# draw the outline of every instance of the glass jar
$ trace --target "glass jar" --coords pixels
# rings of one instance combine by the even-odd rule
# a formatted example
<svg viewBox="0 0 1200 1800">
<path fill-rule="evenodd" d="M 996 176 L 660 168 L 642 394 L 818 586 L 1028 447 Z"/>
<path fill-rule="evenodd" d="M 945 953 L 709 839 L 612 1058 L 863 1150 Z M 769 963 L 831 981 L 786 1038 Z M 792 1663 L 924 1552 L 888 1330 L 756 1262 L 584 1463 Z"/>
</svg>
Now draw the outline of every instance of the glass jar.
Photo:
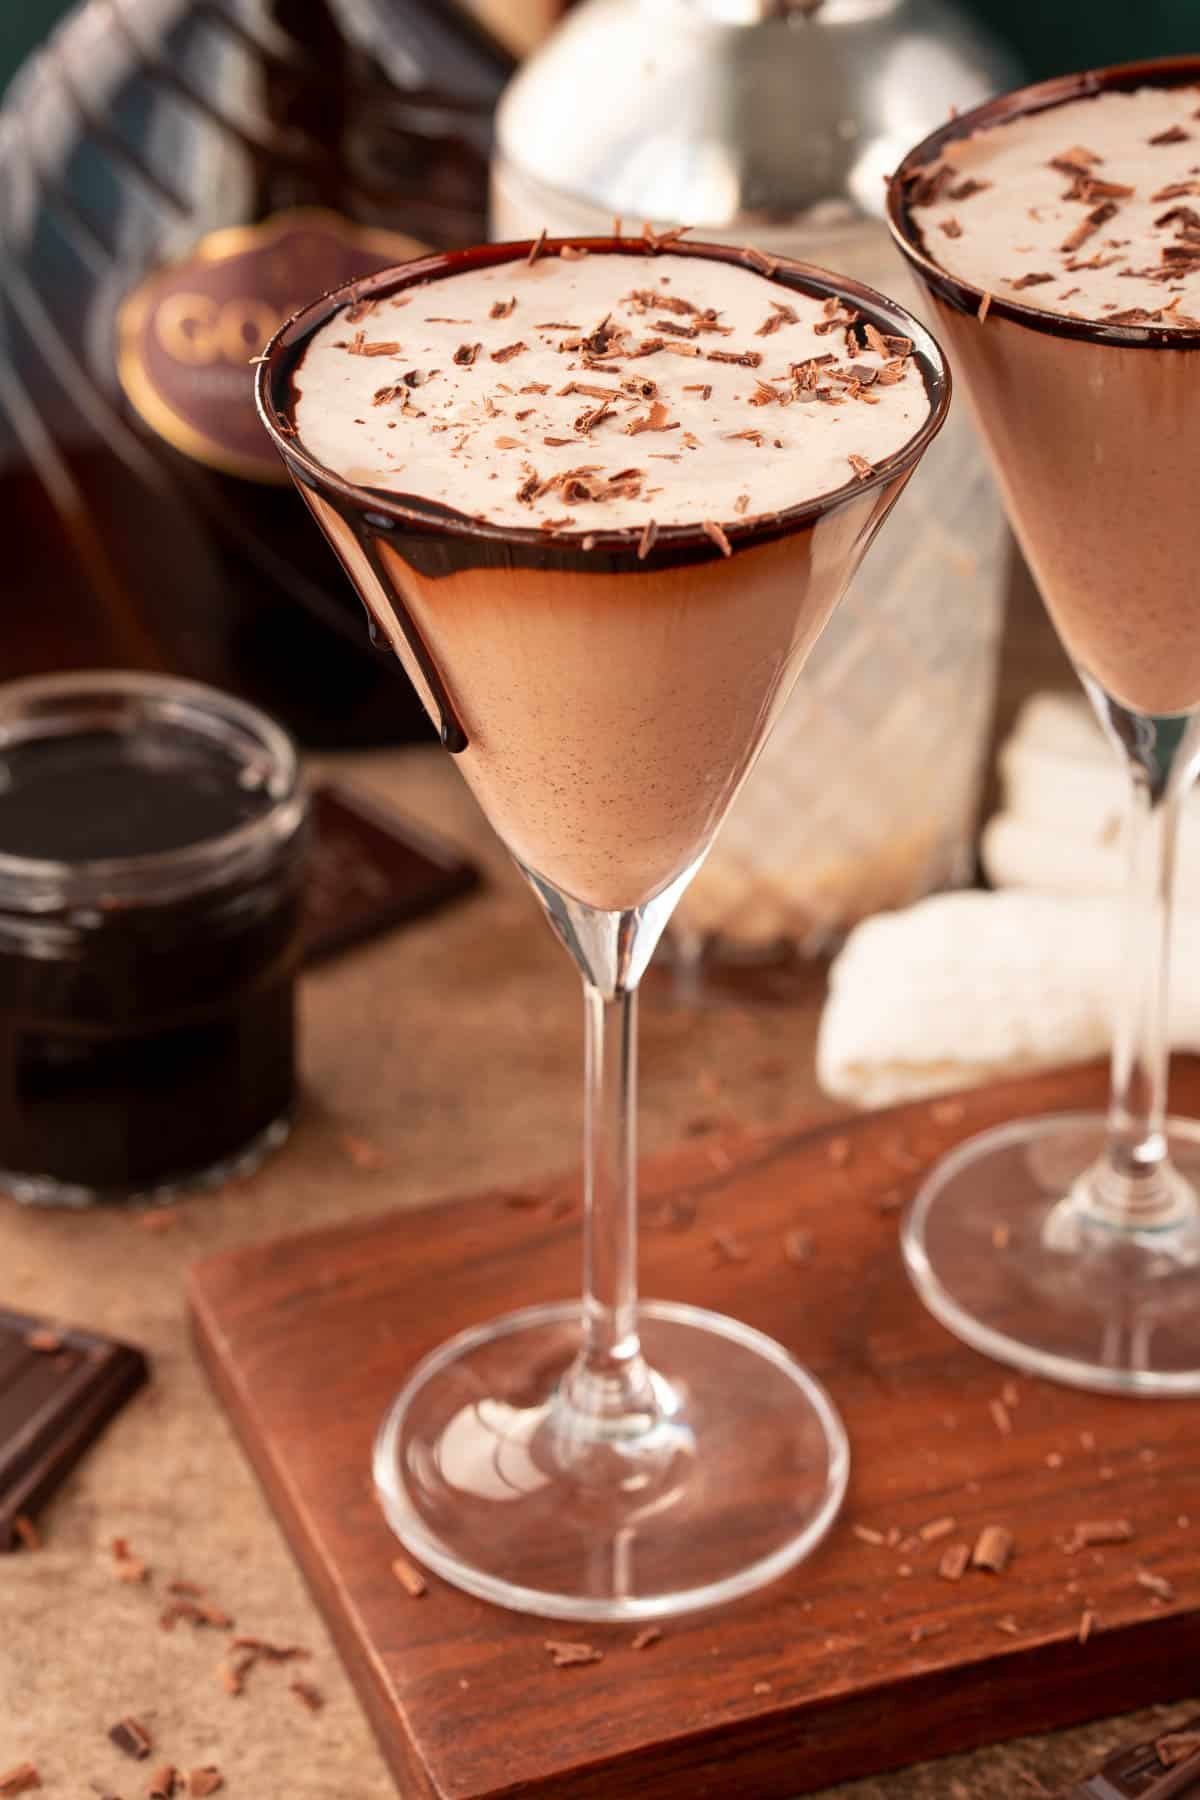
<svg viewBox="0 0 1200 1800">
<path fill-rule="evenodd" d="M 100 1199 L 162 1198 L 186 1184 L 217 1180 L 252 1163 L 286 1136 L 294 1095 L 294 980 L 299 957 L 309 814 L 289 736 L 256 709 L 204 686 L 156 676 L 104 672 L 37 678 L 0 687 L 0 1186 L 24 1202 L 82 1206 Z"/>
</svg>

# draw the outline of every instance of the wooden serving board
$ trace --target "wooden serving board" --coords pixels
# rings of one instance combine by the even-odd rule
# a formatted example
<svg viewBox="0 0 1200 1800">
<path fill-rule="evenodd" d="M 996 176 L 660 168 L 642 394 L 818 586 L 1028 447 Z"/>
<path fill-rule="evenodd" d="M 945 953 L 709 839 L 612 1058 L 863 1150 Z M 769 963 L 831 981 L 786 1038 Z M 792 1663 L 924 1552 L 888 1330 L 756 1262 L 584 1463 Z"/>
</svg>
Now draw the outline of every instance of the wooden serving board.
<svg viewBox="0 0 1200 1800">
<path fill-rule="evenodd" d="M 569 1628 L 502 1612 L 431 1579 L 426 1597 L 412 1600 L 389 1572 L 397 1547 L 373 1501 L 368 1467 L 375 1426 L 409 1367 L 449 1334 L 516 1305 L 568 1295 L 577 1283 L 578 1227 L 574 1182 L 362 1222 L 218 1255 L 193 1270 L 191 1300 L 199 1348 L 330 1624 L 407 1800 L 644 1800 L 649 1797 L 774 1800 L 1002 1738 L 1187 1695 L 1200 1683 L 1200 1403 L 1111 1400 L 1017 1377 L 961 1346 L 925 1314 L 903 1274 L 896 1247 L 897 1209 L 930 1161 L 973 1130 L 1022 1114 L 1100 1103 L 1105 1073 L 1086 1068 L 866 1117 L 812 1133 L 701 1138 L 645 1167 L 644 1291 L 726 1310 L 777 1337 L 824 1377 L 848 1425 L 855 1461 L 845 1516 L 816 1557 L 779 1583 L 734 1607 L 668 1624 L 657 1644 L 635 1651 L 632 1628 Z M 938 1577 L 943 1551 L 995 1523 L 1013 1532 L 1016 1553 L 1005 1573 Z M 1077 1524 L 1128 1519 L 1130 1542 L 1068 1551 Z M 587 1639 L 604 1657 L 584 1667 L 554 1668 L 546 1638 Z M 1175 1108 L 1200 1113 L 1200 1062 L 1182 1060 L 1175 1073 Z M 784 1255 L 784 1236 L 800 1226 L 812 1234 L 811 1258 L 797 1267 Z M 735 1233 L 747 1260 L 729 1261 L 712 1233 Z"/>
</svg>

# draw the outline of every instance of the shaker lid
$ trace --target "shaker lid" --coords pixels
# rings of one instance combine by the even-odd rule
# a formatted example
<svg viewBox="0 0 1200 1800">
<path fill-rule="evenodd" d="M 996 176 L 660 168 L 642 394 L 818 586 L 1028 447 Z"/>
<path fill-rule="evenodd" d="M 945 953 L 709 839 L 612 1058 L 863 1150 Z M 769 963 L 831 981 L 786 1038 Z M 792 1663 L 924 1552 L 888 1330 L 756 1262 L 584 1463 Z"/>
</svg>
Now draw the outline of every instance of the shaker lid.
<svg viewBox="0 0 1200 1800">
<path fill-rule="evenodd" d="M 1011 59 L 950 0 L 586 0 L 509 83 L 496 120 L 499 151 L 506 161 L 545 187 L 614 215 L 714 228 L 792 223 L 820 209 L 882 216 L 885 178 L 907 150 L 952 110 L 965 109 L 1019 79 Z"/>
</svg>

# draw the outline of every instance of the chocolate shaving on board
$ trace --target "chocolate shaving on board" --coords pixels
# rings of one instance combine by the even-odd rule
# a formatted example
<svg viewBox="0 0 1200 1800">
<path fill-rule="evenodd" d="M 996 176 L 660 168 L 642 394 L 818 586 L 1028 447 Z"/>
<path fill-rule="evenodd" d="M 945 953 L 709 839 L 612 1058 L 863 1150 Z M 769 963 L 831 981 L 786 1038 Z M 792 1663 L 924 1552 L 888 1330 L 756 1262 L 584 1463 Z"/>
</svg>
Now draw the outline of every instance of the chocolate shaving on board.
<svg viewBox="0 0 1200 1800">
<path fill-rule="evenodd" d="M 1014 1537 L 1006 1527 L 999 1525 L 988 1525 L 980 1532 L 971 1554 L 971 1566 L 999 1575 L 1003 1573 L 1010 1562 L 1014 1547 Z"/>
<path fill-rule="evenodd" d="M 391 1566 L 393 1575 L 410 1597 L 416 1599 L 425 1596 L 428 1590 L 426 1580 L 416 1565 L 404 1557 L 395 1557 Z"/>
<path fill-rule="evenodd" d="M 225 1785 L 221 1771 L 214 1764 L 191 1770 L 188 1779 L 188 1793 L 192 1800 L 203 1800 L 217 1792 Z"/>
</svg>

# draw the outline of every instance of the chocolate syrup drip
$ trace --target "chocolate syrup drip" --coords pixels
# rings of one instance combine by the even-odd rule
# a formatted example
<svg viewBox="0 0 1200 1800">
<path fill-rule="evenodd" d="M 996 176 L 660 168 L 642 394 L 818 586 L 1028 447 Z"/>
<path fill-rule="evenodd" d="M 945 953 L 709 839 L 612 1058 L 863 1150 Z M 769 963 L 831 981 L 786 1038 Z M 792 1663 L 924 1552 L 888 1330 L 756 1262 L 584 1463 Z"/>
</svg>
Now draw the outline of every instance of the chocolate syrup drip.
<svg viewBox="0 0 1200 1800">
<path fill-rule="evenodd" d="M 378 552 L 377 539 L 391 529 L 391 521 L 380 515 L 364 514 L 355 509 L 344 509 L 342 514 L 390 605 L 412 656 L 428 688 L 439 718 L 439 734 L 442 745 L 453 755 L 461 754 L 468 747 L 469 739 L 450 698 L 448 690 L 405 601 L 390 578 L 386 567 Z"/>
</svg>

